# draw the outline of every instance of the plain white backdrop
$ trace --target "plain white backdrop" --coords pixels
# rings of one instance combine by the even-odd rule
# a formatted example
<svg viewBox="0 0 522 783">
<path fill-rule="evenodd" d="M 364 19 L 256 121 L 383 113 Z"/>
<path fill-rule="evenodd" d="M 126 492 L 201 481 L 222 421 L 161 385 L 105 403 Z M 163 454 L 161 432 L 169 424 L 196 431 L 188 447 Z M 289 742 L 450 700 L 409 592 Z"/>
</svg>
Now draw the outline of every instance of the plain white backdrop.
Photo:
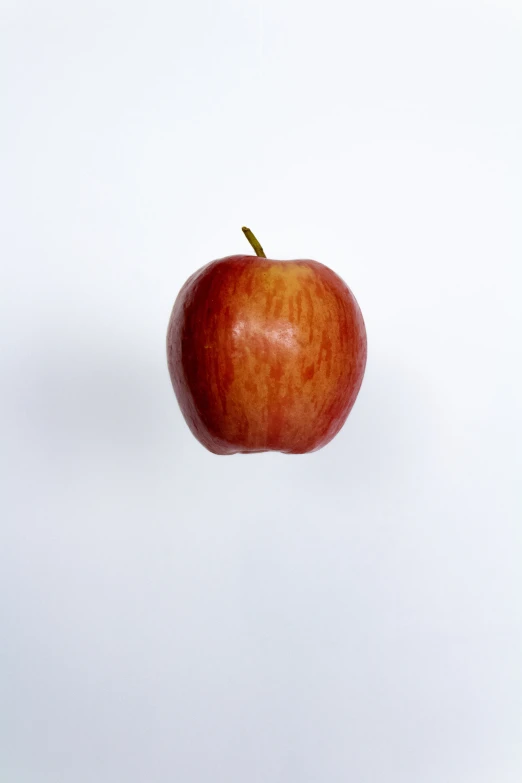
<svg viewBox="0 0 522 783">
<path fill-rule="evenodd" d="M 522 498 L 521 486 L 522 8 L 518 0 L 338 1 L 261 0 L 109 2 L 0 0 L 0 233 L 1 275 L 0 780 L 10 783 L 518 783 L 522 778 Z M 215 457 L 194 441 L 177 407 L 166 368 L 165 331 L 175 295 L 189 274 L 212 259 L 249 250 L 240 226 L 251 225 L 271 258 L 316 258 L 344 277 L 360 303 L 367 324 L 369 356 L 364 384 L 347 424 L 331 444 L 317 454 Z"/>
</svg>

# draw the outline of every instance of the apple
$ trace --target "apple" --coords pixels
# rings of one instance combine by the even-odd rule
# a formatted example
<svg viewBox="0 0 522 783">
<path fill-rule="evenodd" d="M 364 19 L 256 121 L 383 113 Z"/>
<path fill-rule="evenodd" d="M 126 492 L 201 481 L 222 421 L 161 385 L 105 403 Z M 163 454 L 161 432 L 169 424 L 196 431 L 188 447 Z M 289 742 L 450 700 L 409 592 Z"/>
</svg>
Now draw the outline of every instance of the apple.
<svg viewBox="0 0 522 783">
<path fill-rule="evenodd" d="M 242 228 L 257 255 L 234 255 L 213 261 L 195 272 L 185 283 L 177 296 L 168 325 L 167 340 L 168 369 L 179 405 L 192 434 L 210 451 L 219 455 L 271 451 L 295 454 L 312 452 L 326 445 L 339 431 L 345 422 L 360 389 L 366 364 L 367 342 L 364 321 L 356 300 L 345 282 L 328 267 L 316 261 L 304 259 L 285 261 L 267 259 L 259 243 L 250 230 Z"/>
</svg>

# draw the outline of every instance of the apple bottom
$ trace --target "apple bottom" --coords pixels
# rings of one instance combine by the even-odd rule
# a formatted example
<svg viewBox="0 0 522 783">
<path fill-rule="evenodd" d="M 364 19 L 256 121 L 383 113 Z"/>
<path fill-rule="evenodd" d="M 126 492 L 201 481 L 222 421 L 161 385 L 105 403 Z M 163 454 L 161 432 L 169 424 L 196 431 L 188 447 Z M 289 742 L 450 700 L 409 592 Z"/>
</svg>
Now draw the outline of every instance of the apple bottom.
<svg viewBox="0 0 522 783">
<path fill-rule="evenodd" d="M 313 372 L 311 366 L 300 360 L 285 365 L 285 357 L 277 346 L 269 345 L 256 357 L 252 344 L 248 345 L 249 362 L 240 353 L 228 358 L 224 365 L 215 359 L 209 362 L 209 351 L 204 352 L 205 361 L 191 361 L 191 348 L 186 347 L 183 364 L 178 372 L 172 372 L 174 389 L 184 417 L 194 436 L 211 452 L 220 455 L 274 451 L 290 454 L 310 453 L 324 447 L 342 428 L 356 400 L 362 381 L 366 358 L 365 343 L 361 336 L 359 349 L 349 351 L 336 362 L 333 356 L 328 362 L 317 362 Z M 317 355 L 322 355 L 319 345 Z"/>
</svg>

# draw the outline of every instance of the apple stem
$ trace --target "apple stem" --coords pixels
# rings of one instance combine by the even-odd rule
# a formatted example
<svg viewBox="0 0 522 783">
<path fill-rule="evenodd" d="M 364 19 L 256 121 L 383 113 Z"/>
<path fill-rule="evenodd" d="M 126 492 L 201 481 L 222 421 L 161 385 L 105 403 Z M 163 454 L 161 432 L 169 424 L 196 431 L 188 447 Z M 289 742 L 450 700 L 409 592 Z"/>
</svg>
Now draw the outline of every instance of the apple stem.
<svg viewBox="0 0 522 783">
<path fill-rule="evenodd" d="M 242 227 L 242 230 L 255 252 L 258 257 L 266 258 L 266 256 L 261 245 L 253 233 L 250 229 L 246 227 Z"/>
</svg>

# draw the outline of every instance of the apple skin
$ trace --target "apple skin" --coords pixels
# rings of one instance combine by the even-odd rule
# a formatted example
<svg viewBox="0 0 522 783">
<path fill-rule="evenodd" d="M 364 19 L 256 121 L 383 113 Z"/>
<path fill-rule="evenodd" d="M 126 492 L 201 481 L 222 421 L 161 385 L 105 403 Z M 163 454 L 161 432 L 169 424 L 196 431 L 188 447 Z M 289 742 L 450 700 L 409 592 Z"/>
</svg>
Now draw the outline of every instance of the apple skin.
<svg viewBox="0 0 522 783">
<path fill-rule="evenodd" d="M 271 451 L 295 454 L 312 452 L 326 445 L 341 429 L 355 401 L 363 379 L 367 354 L 366 330 L 360 309 L 351 291 L 341 278 L 325 265 L 312 260 L 277 261 L 255 256 L 234 255 L 211 262 L 196 272 L 186 281 L 175 301 L 167 330 L 167 356 L 170 375 L 179 406 L 192 433 L 209 451 L 219 455 Z"/>
</svg>

